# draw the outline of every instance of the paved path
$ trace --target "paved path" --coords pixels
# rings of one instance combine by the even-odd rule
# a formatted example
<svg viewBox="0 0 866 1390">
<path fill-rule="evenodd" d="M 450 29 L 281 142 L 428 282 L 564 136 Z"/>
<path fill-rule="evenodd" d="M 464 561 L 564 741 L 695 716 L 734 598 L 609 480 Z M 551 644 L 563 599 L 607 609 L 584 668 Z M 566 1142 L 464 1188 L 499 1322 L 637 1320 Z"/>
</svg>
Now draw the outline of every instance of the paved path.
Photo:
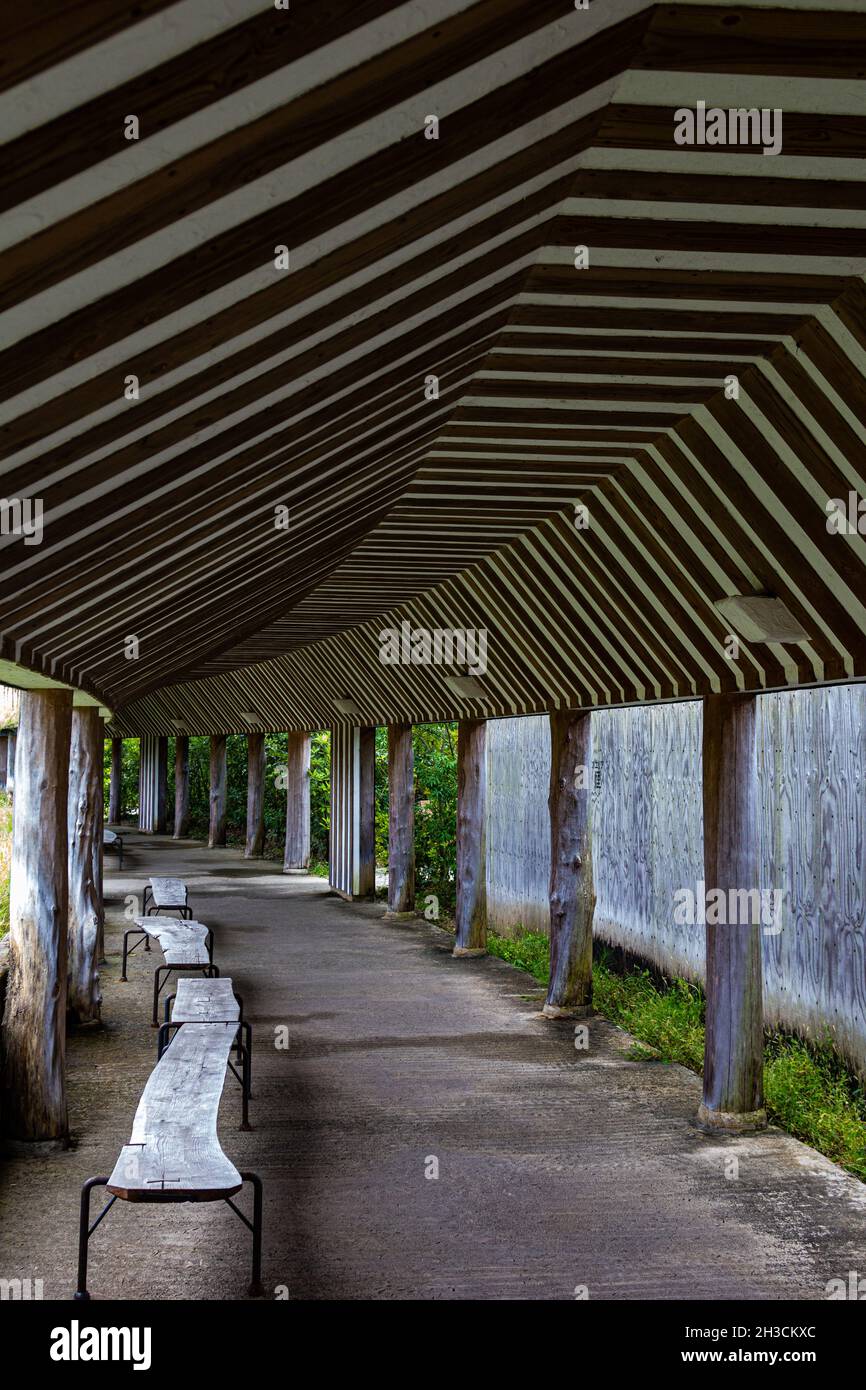
<svg viewBox="0 0 866 1390">
<path fill-rule="evenodd" d="M 265 1180 L 264 1280 L 270 1295 L 295 1298 L 570 1299 L 584 1286 L 591 1299 L 822 1299 L 828 1279 L 866 1268 L 866 1187 L 778 1131 L 746 1140 L 713 1140 L 692 1128 L 700 1082 L 678 1066 L 628 1060 L 626 1035 L 601 1020 L 592 1021 L 590 1051 L 576 1052 L 570 1025 L 540 1020 L 533 980 L 494 959 L 455 962 L 446 936 L 426 923 L 387 926 L 380 907 L 344 904 L 319 879 L 283 877 L 276 865 L 244 863 L 237 852 L 132 835 L 123 875 L 109 861 L 107 888 L 113 933 L 104 983 L 106 1031 L 70 1041 L 70 1086 L 76 1147 L 65 1153 L 7 1163 L 0 1212 L 0 1276 L 43 1278 L 46 1297 L 65 1298 L 73 1286 L 78 1190 L 84 1176 L 111 1170 L 153 1061 L 156 1037 L 148 1023 L 153 956 L 133 955 L 128 985 L 118 983 L 123 893 L 138 891 L 151 871 L 188 879 L 195 916 L 216 928 L 216 960 L 243 995 L 255 1030 L 253 1133 L 240 1134 L 234 1082 L 225 1087 L 220 1126 L 222 1146 L 239 1168 L 255 1168 Z M 248 1234 L 223 1204 L 140 1207 L 118 1202 L 92 1241 L 91 1289 L 95 1297 L 239 1298 L 247 1284 Z M 277 1029 L 288 1030 L 288 1049 L 274 1047 Z M 739 1177 L 725 1175 L 729 1159 L 738 1159 Z"/>
</svg>

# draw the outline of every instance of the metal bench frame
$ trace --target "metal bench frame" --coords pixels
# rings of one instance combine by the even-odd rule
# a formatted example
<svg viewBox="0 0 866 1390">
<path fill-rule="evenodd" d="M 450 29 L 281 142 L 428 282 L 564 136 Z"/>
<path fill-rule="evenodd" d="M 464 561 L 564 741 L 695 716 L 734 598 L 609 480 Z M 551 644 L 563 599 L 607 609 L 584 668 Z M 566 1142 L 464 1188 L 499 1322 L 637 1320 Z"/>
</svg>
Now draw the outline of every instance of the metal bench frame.
<svg viewBox="0 0 866 1390">
<path fill-rule="evenodd" d="M 209 958 L 209 965 L 177 963 L 173 964 L 167 962 L 154 970 L 152 1027 L 159 1027 L 158 1012 L 158 1003 L 159 997 L 172 972 L 183 971 L 201 971 L 206 978 L 219 978 L 220 971 L 213 961 L 214 940 L 212 928 L 208 927 L 205 943 Z M 136 926 L 128 929 L 124 934 L 123 942 L 121 982 L 128 982 L 127 969 L 128 958 L 144 941 L 144 950 L 150 952 L 150 934 L 147 929 Z M 130 947 L 128 941 L 130 936 L 137 936 L 138 940 Z"/>
</svg>

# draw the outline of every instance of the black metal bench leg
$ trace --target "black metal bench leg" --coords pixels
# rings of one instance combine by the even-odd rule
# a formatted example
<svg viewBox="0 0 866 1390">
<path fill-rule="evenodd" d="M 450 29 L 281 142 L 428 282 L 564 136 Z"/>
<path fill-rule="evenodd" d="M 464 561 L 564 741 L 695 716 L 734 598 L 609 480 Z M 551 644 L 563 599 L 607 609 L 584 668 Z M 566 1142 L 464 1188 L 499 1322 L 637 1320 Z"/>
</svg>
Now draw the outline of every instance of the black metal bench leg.
<svg viewBox="0 0 866 1390">
<path fill-rule="evenodd" d="M 153 1003 L 152 1020 L 152 1027 L 159 1028 L 158 1013 L 158 1000 L 161 989 L 166 982 L 173 968 L 174 967 L 164 965 L 157 967 L 154 973 Z M 165 979 L 160 983 L 160 975 L 165 971 Z"/>
<path fill-rule="evenodd" d="M 157 1061 L 160 1061 L 171 1041 L 171 1029 L 179 1029 L 182 1025 L 178 1023 L 168 1022 L 164 1022 L 159 1029 L 157 1044 Z"/>
<path fill-rule="evenodd" d="M 144 936 L 145 942 L 145 949 L 150 950 L 149 937 L 138 928 L 131 928 L 124 933 L 123 942 L 122 965 L 121 982 L 127 982 L 127 967 L 128 957 L 140 942 L 141 937 Z M 128 943 L 129 935 L 139 935 L 139 940 L 134 947 L 129 948 Z"/>
<path fill-rule="evenodd" d="M 240 1027 L 244 1030 L 246 1038 L 246 1045 L 244 1049 L 244 1069 L 246 1080 L 246 1090 L 248 1099 L 252 1099 L 251 1084 L 252 1029 L 251 1025 L 247 1022 L 242 1022 Z"/>
<path fill-rule="evenodd" d="M 164 1000 L 164 1021 L 165 1023 L 169 1022 L 170 1016 L 170 1007 L 177 995 L 173 994 L 168 996 Z"/>
<path fill-rule="evenodd" d="M 252 1184 L 254 1192 L 254 1210 L 252 1228 L 253 1238 L 252 1279 L 248 1292 L 251 1297 L 264 1297 L 264 1291 L 261 1281 L 262 1221 L 263 1193 L 262 1181 L 257 1175 L 251 1172 L 245 1172 L 240 1175 L 244 1181 L 248 1181 Z"/>
<path fill-rule="evenodd" d="M 80 1201 L 77 1287 L 73 1298 L 78 1301 L 90 1301 L 90 1295 L 86 1287 L 89 1237 L 117 1199 L 114 1195 L 105 1206 L 91 1228 L 89 1219 L 90 1197 L 92 1189 L 98 1186 L 107 1186 L 108 1177 L 92 1177 L 82 1185 Z"/>
</svg>

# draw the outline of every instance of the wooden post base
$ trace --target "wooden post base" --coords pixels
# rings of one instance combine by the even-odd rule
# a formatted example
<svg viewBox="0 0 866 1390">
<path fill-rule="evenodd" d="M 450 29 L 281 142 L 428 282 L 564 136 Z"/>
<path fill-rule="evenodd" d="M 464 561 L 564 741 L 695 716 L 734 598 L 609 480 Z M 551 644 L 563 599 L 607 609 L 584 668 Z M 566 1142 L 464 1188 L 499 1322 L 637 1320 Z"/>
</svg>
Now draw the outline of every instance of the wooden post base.
<svg viewBox="0 0 866 1390">
<path fill-rule="evenodd" d="M 545 1003 L 541 1011 L 541 1016 L 550 1019 L 558 1019 L 565 1018 L 569 1019 L 589 1017 L 596 1012 L 591 1005 L 585 1005 L 566 1007 Z"/>
<path fill-rule="evenodd" d="M 696 1121 L 697 1126 L 709 1132 L 746 1133 L 761 1130 L 767 1128 L 767 1115 L 764 1109 L 740 1113 L 710 1109 L 701 1103 L 697 1112 Z"/>
<path fill-rule="evenodd" d="M 488 954 L 485 948 L 472 948 L 459 946 L 455 946 L 451 954 L 456 958 L 475 957 L 484 956 Z"/>
<path fill-rule="evenodd" d="M 402 921 L 415 919 L 417 915 L 414 911 L 391 911 L 389 908 L 383 915 L 382 921 Z"/>
</svg>

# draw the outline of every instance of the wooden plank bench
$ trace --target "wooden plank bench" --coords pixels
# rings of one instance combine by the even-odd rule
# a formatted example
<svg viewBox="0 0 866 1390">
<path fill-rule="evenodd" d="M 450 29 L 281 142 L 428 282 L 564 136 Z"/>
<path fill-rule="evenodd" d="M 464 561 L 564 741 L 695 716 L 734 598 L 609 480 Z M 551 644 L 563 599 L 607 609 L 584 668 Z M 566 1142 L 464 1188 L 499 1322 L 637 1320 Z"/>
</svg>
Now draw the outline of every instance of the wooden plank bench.
<svg viewBox="0 0 866 1390">
<path fill-rule="evenodd" d="M 188 903 L 188 890 L 186 885 L 181 879 L 151 876 L 144 889 L 142 907 L 145 915 L 155 914 L 162 915 L 167 912 L 177 911 L 182 918 L 192 918 L 192 910 Z"/>
<path fill-rule="evenodd" d="M 158 1002 L 161 991 L 171 974 L 178 971 L 200 971 L 208 977 L 219 976 L 219 971 L 213 962 L 213 932 L 203 924 L 193 921 L 181 921 L 171 918 L 145 916 L 133 918 L 135 925 L 124 932 L 123 959 L 121 981 L 126 982 L 128 958 L 144 940 L 147 944 L 152 936 L 162 948 L 165 964 L 157 967 L 154 974 L 152 1026 L 158 1027 Z M 138 935 L 138 940 L 129 948 L 128 941 L 132 935 Z"/>
<path fill-rule="evenodd" d="M 256 1173 L 240 1173 L 223 1153 L 217 1135 L 218 1110 L 229 1056 L 236 1039 L 237 1022 L 223 1023 L 186 1023 L 179 1031 L 150 1076 L 138 1106 L 129 1142 L 122 1148 L 110 1177 L 92 1177 L 83 1184 L 81 1192 L 76 1301 L 90 1299 L 86 1286 L 89 1239 L 117 1199 L 135 1202 L 193 1202 L 225 1200 L 253 1234 L 251 1297 L 261 1297 L 262 1183 Z M 252 1222 L 231 1201 L 247 1180 L 253 1186 L 254 1208 Z M 102 1185 L 111 1196 L 91 1226 L 90 1222 L 90 1193 Z"/>
<path fill-rule="evenodd" d="M 104 828 L 103 833 L 103 845 L 105 850 L 116 852 L 119 860 L 118 867 L 122 870 L 123 864 L 123 840 L 122 835 Z"/>
<path fill-rule="evenodd" d="M 242 1130 L 250 1130 L 248 1110 L 248 1102 L 251 1097 L 251 1067 L 252 1033 L 250 1024 L 243 1019 L 243 1000 L 233 990 L 231 979 L 226 977 L 195 979 L 187 977 L 178 980 L 176 994 L 165 999 L 165 1020 L 160 1027 L 157 1045 L 157 1060 L 161 1059 L 170 1043 L 172 1033 L 186 1023 L 236 1023 L 237 1059 L 243 1069 L 240 1076 L 230 1060 L 227 1065 L 242 1087 Z M 169 1014 L 171 1002 L 175 1005 Z"/>
</svg>

